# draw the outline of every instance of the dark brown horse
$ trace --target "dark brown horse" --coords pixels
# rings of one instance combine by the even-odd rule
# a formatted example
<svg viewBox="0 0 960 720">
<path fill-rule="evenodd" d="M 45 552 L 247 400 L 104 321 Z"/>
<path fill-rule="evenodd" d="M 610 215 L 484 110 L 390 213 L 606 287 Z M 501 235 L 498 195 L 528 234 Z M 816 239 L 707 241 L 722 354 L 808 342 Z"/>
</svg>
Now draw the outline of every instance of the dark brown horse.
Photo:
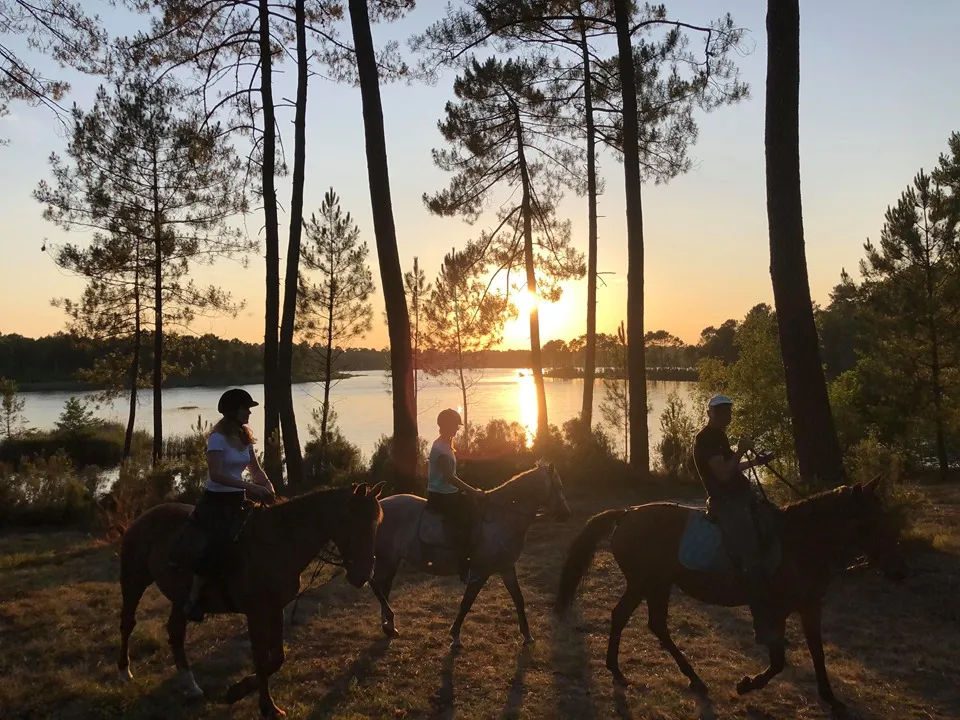
<svg viewBox="0 0 960 720">
<path fill-rule="evenodd" d="M 374 564 L 375 533 L 383 515 L 378 500 L 381 485 L 369 489 L 365 483 L 351 487 L 312 492 L 272 506 L 254 508 L 237 539 L 235 556 L 239 558 L 237 570 L 222 582 L 211 580 L 204 585 L 202 600 L 209 613 L 241 613 L 246 615 L 256 672 L 235 683 L 227 692 L 227 702 L 235 702 L 258 689 L 261 715 L 272 718 L 284 715 L 271 698 L 267 679 L 283 665 L 283 609 L 299 593 L 301 573 L 331 539 L 335 543 L 345 566 L 348 581 L 360 589 L 370 578 Z M 195 682 L 184 649 L 187 622 L 181 609 L 191 587 L 191 574 L 170 564 L 170 553 L 193 508 L 190 504 L 166 503 L 153 507 L 138 518 L 124 534 L 120 552 L 122 601 L 121 620 L 121 643 L 118 660 L 121 679 L 130 680 L 128 641 L 135 624 L 135 612 L 144 591 L 154 582 L 173 605 L 166 628 L 180 680 L 187 695 L 198 698 L 204 694 Z"/>
<path fill-rule="evenodd" d="M 671 587 L 678 586 L 684 593 L 703 602 L 730 607 L 746 604 L 746 598 L 735 575 L 692 571 L 679 564 L 678 549 L 690 513 L 698 510 L 662 501 L 626 509 L 605 511 L 591 518 L 570 547 L 562 572 L 555 609 L 562 615 L 571 604 L 590 565 L 600 540 L 611 535 L 611 550 L 626 579 L 627 589 L 613 610 L 606 663 L 617 684 L 627 684 L 618 663 L 621 634 L 630 617 L 643 600 L 647 601 L 649 629 L 674 659 L 694 690 L 704 695 L 708 688 L 670 637 L 667 621 Z M 821 604 L 831 577 L 831 560 L 852 546 L 862 549 L 891 579 L 902 579 L 904 567 L 895 526 L 877 494 L 878 478 L 865 485 L 842 486 L 781 508 L 782 562 L 771 580 L 776 620 L 782 633 L 788 615 L 799 613 L 816 674 L 820 697 L 840 711 L 844 706 L 834 695 L 826 673 L 821 632 Z M 736 685 L 739 695 L 762 688 L 783 669 L 785 660 L 783 648 L 770 651 L 770 666 L 759 675 L 745 677 Z"/>
</svg>

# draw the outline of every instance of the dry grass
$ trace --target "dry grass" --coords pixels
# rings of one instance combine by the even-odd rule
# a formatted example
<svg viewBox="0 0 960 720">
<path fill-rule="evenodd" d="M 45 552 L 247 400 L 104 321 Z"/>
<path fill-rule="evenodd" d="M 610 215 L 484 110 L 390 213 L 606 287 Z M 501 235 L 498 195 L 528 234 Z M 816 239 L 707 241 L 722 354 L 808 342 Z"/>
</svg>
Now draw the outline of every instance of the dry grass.
<svg viewBox="0 0 960 720">
<path fill-rule="evenodd" d="M 531 650 L 520 650 L 512 602 L 498 580 L 485 588 L 464 628 L 465 649 L 456 659 L 448 655 L 446 631 L 455 614 L 461 586 L 456 581 L 401 574 L 393 599 L 402 637 L 390 643 L 380 636 L 377 605 L 368 590 L 355 591 L 339 578 L 304 596 L 298 613 L 304 622 L 287 631 L 287 663 L 273 681 L 275 699 L 293 718 L 689 718 L 693 717 L 818 718 L 829 716 L 817 699 L 811 664 L 797 624 L 788 627 L 790 667 L 764 691 L 739 699 L 732 690 L 740 676 L 760 670 L 763 655 L 753 646 L 746 612 L 702 606 L 675 592 L 671 623 L 675 638 L 712 690 L 708 706 L 687 691 L 685 679 L 647 631 L 642 606 L 626 631 L 620 663 L 635 684 L 624 693 L 615 692 L 603 664 L 610 611 L 624 584 L 608 552 L 601 553 L 573 618 L 558 624 L 550 615 L 559 564 L 570 537 L 596 507 L 580 507 L 568 526 L 538 525 L 531 529 L 520 575 L 537 644 Z M 13 535 L 0 539 L 0 714 L 1 718 L 248 718 L 257 712 L 253 697 L 229 708 L 216 701 L 229 684 L 250 670 L 249 649 L 242 617 L 215 618 L 189 630 L 188 649 L 197 679 L 211 700 L 185 705 L 175 687 L 165 631 L 168 604 L 153 587 L 144 598 L 131 647 L 135 683 L 123 687 L 114 680 L 119 598 L 116 547 L 77 534 Z M 956 675 L 960 654 L 960 488 L 933 490 L 914 532 L 926 538 L 926 549 L 914 558 L 920 572 L 903 586 L 891 586 L 869 572 L 850 573 L 835 582 L 826 605 L 825 630 L 828 667 L 836 690 L 859 718 L 947 718 L 960 716 L 960 692 Z"/>
</svg>

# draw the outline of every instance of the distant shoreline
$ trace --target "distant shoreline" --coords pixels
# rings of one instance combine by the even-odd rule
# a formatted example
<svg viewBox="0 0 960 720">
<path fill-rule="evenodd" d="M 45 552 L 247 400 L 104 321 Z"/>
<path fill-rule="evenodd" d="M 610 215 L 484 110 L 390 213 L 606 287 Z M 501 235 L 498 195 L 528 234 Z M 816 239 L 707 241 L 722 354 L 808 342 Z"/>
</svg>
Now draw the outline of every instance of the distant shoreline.
<svg viewBox="0 0 960 720">
<path fill-rule="evenodd" d="M 647 367 L 646 372 L 647 379 L 653 380 L 687 381 L 694 382 L 698 381 L 698 373 L 696 368 L 655 367 Z M 556 379 L 583 379 L 583 369 L 576 367 L 567 368 L 552 368 L 544 370 L 544 377 Z M 601 379 L 620 380 L 625 379 L 625 374 L 618 370 L 610 368 L 597 369 L 596 378 Z"/>
<path fill-rule="evenodd" d="M 162 384 L 161 389 L 173 389 L 197 387 L 201 388 L 258 385 L 262 384 L 262 376 L 255 377 L 235 377 L 224 379 L 199 380 L 192 378 L 177 378 L 166 381 Z M 105 385 L 76 381 L 51 381 L 47 382 L 36 382 L 18 383 L 18 392 L 96 392 L 106 389 Z M 293 378 L 293 384 L 316 383 L 321 383 L 322 379 L 308 378 Z M 354 377 L 354 373 L 338 372 L 333 375 L 333 380 L 337 381 Z M 137 391 L 143 393 L 152 391 L 150 386 L 144 386 Z M 121 395 L 129 392 L 129 388 L 120 391 Z"/>
</svg>

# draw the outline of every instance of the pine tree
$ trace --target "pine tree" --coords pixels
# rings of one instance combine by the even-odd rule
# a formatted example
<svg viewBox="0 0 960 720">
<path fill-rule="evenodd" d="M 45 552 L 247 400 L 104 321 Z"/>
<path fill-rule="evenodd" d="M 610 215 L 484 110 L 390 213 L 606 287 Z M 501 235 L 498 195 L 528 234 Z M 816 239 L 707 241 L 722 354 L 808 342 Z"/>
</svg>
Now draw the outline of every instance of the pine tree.
<svg viewBox="0 0 960 720">
<path fill-rule="evenodd" d="M 238 161 L 217 126 L 203 124 L 199 109 L 191 108 L 183 89 L 171 81 L 156 81 L 136 70 L 116 81 L 111 91 L 101 85 L 91 111 L 74 110 L 74 132 L 67 150 L 68 161 L 54 154 L 50 159 L 56 186 L 41 181 L 34 196 L 46 206 L 44 217 L 69 230 L 95 228 L 111 234 L 119 242 L 94 244 L 85 260 L 79 259 L 83 251 L 70 246 L 56 250 L 56 259 L 64 266 L 99 281 L 98 264 L 107 266 L 127 260 L 127 274 L 149 268 L 143 275 L 144 291 L 152 306 L 153 352 L 153 458 L 159 460 L 162 450 L 162 383 L 164 376 L 164 339 L 167 326 L 188 328 L 197 314 L 238 312 L 228 293 L 216 287 L 198 288 L 188 279 L 191 268 L 225 256 L 244 255 L 256 246 L 227 221 L 246 210 L 246 200 L 238 185 Z M 118 258 L 103 254 L 104 250 L 116 250 Z M 139 312 L 133 312 L 133 322 L 139 322 Z M 132 246 L 136 261 L 129 261 Z"/>
<path fill-rule="evenodd" d="M 440 130 L 452 149 L 434 150 L 434 162 L 445 171 L 454 173 L 448 188 L 423 199 L 432 213 L 445 216 L 460 215 L 472 222 L 478 219 L 496 188 L 519 195 L 519 201 L 514 200 L 501 207 L 498 225 L 475 241 L 483 257 L 492 262 L 496 273 L 505 272 L 509 285 L 511 272 L 523 271 L 524 284 L 513 283 L 516 289 L 531 296 L 529 316 L 532 367 L 538 402 L 538 434 L 548 431 L 548 418 L 541 355 L 538 301 L 557 301 L 562 291 L 560 281 L 584 276 L 583 256 L 571 245 L 569 221 L 558 221 L 555 214 L 560 195 L 560 184 L 577 185 L 583 180 L 578 167 L 582 152 L 558 134 L 562 105 L 556 99 L 561 93 L 559 87 L 543 88 L 543 84 L 556 85 L 548 59 L 542 57 L 524 61 L 488 59 L 482 63 L 474 60 L 453 83 L 458 102 L 448 102 Z"/>
<path fill-rule="evenodd" d="M 948 443 L 948 420 L 955 407 L 952 399 L 959 389 L 955 377 L 960 357 L 957 350 L 960 339 L 960 268 L 957 255 L 960 251 L 955 194 L 921 170 L 896 204 L 887 209 L 879 244 L 865 243 L 866 257 L 861 266 L 876 345 L 863 365 L 866 377 L 875 379 L 874 387 L 883 388 L 883 397 L 876 400 L 904 418 L 923 417 L 932 425 L 932 444 L 942 479 L 948 475 L 951 453 Z M 943 178 L 950 161 L 945 159 L 937 176 Z M 960 167 L 960 152 L 955 152 L 952 162 Z"/>
<path fill-rule="evenodd" d="M 348 344 L 371 330 L 373 313 L 370 297 L 375 289 L 371 271 L 366 263 L 370 248 L 359 240 L 359 231 L 350 214 L 342 212 L 339 198 L 331 187 L 325 194 L 318 218 L 314 213 L 305 224 L 307 242 L 303 248 L 303 267 L 317 276 L 316 282 L 310 282 L 309 275 L 301 275 L 299 326 L 300 334 L 309 340 L 318 336 L 323 373 L 323 399 L 320 411 L 320 457 L 324 460 L 329 435 L 328 424 L 331 410 L 329 397 L 336 361 Z"/>
<path fill-rule="evenodd" d="M 441 382 L 457 387 L 461 394 L 464 434 L 468 444 L 470 439 L 469 402 L 473 389 L 483 377 L 483 370 L 476 365 L 482 352 L 497 346 L 501 341 L 505 322 L 516 315 L 516 310 L 509 303 L 505 295 L 489 291 L 483 276 L 487 270 L 482 255 L 474 245 L 461 252 L 453 250 L 446 255 L 424 309 L 427 346 L 431 352 L 432 362 L 424 368 L 426 372 L 439 377 Z"/>
</svg>

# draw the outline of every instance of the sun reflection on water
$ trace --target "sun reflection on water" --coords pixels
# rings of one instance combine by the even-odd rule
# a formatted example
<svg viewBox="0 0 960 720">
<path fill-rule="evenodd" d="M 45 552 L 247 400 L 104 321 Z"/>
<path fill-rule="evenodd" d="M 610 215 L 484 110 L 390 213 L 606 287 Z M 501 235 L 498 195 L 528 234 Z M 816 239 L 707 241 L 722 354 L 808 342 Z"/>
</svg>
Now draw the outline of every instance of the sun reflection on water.
<svg viewBox="0 0 960 720">
<path fill-rule="evenodd" d="M 530 371 L 520 371 L 523 373 L 517 377 L 517 411 L 516 416 L 526 433 L 527 440 L 526 444 L 528 448 L 532 447 L 535 438 L 538 430 L 538 408 L 536 387 L 534 377 Z"/>
</svg>

